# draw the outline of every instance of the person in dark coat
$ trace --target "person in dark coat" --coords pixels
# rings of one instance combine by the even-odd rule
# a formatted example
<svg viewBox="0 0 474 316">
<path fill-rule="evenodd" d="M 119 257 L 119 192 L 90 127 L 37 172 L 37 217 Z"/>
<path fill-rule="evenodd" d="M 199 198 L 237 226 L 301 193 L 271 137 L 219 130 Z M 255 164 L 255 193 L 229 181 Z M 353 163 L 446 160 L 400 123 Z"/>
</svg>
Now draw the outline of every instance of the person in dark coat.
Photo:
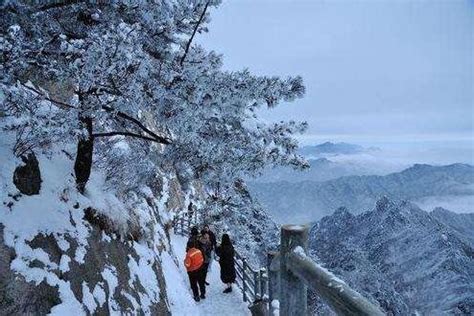
<svg viewBox="0 0 474 316">
<path fill-rule="evenodd" d="M 190 202 L 187 209 L 188 213 L 187 211 L 188 218 L 191 222 L 192 221 L 195 210 L 195 208 L 192 202 Z"/>
<path fill-rule="evenodd" d="M 209 284 L 206 280 L 209 265 L 212 260 L 212 245 L 208 233 L 204 232 L 203 234 L 202 232 L 200 239 L 199 238 L 200 244 L 200 246 L 204 255 L 204 263 L 202 269 L 203 276 L 202 274 L 202 276 L 206 285 L 210 285 Z"/>
<path fill-rule="evenodd" d="M 217 245 L 216 237 L 214 233 L 210 230 L 209 225 L 205 225 L 201 233 L 201 234 L 208 233 L 209 235 L 210 241 L 212 245 L 212 250 L 216 250 L 215 249 Z"/>
<path fill-rule="evenodd" d="M 206 232 L 209 236 L 209 237 L 211 244 L 211 259 L 208 264 L 208 271 L 211 271 L 212 264 L 214 260 L 213 261 L 214 254 L 217 244 L 216 237 L 213 231 L 210 230 L 209 225 L 206 224 L 201 232 L 201 235 L 204 235 Z"/>
<path fill-rule="evenodd" d="M 223 234 L 222 239 L 221 245 L 216 248 L 216 253 L 219 258 L 219 262 L 221 269 L 220 278 L 221 276 L 221 281 L 227 285 L 227 288 L 222 292 L 227 293 L 232 292 L 232 283 L 234 283 L 236 278 L 236 273 L 234 263 L 234 249 L 228 234 Z"/>
</svg>

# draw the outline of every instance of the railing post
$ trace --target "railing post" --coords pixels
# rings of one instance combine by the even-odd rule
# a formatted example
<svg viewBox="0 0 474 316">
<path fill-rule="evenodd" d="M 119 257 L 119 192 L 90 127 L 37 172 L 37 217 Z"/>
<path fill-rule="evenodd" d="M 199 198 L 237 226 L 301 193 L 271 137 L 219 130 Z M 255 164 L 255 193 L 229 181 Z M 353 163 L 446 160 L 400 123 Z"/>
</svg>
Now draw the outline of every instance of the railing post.
<svg viewBox="0 0 474 316">
<path fill-rule="evenodd" d="M 254 291 L 254 301 L 256 301 L 257 300 L 259 296 L 259 292 L 258 288 L 259 284 L 258 277 L 258 272 L 256 271 L 251 271 L 253 272 L 254 286 L 253 293 Z"/>
<path fill-rule="evenodd" d="M 266 290 L 267 278 L 266 270 L 265 268 L 261 268 L 259 272 L 260 288 L 260 297 L 262 300 L 264 299 L 267 292 Z"/>
<path fill-rule="evenodd" d="M 242 258 L 242 265 L 243 269 L 242 274 L 242 282 L 243 300 L 245 302 L 247 302 L 247 298 L 246 289 L 247 291 L 246 277 L 247 263 L 246 258 Z"/>
<path fill-rule="evenodd" d="M 273 251 L 267 253 L 267 264 L 268 286 L 268 297 L 269 303 L 270 315 L 273 315 L 273 307 L 272 302 L 279 299 L 279 295 L 280 289 L 279 291 L 280 278 L 279 271 L 280 269 L 279 252 Z"/>
<path fill-rule="evenodd" d="M 281 227 L 280 262 L 280 316 L 307 315 L 307 288 L 304 282 L 291 272 L 287 264 L 288 256 L 296 247 L 302 247 L 305 253 L 307 249 L 308 233 L 308 227 L 300 225 L 285 225 Z"/>
</svg>

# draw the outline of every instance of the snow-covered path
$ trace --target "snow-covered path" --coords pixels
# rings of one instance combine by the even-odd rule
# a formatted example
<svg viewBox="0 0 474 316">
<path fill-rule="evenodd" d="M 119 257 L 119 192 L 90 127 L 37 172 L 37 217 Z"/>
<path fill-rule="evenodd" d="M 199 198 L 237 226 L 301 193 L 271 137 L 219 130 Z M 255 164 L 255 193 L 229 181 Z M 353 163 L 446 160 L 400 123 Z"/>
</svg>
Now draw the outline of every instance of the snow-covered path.
<svg viewBox="0 0 474 316">
<path fill-rule="evenodd" d="M 211 271 L 208 272 L 207 280 L 210 284 L 206 289 L 206 299 L 196 303 L 192 298 L 192 293 L 189 284 L 188 277 L 182 262 L 184 258 L 185 252 L 186 238 L 178 235 L 171 235 L 171 244 L 173 251 L 178 257 L 179 266 L 178 268 L 172 258 L 168 255 L 163 256 L 163 265 L 164 273 L 167 285 L 167 293 L 171 304 L 170 308 L 173 315 L 217 315 L 221 316 L 232 315 L 251 315 L 247 305 L 242 300 L 242 294 L 235 284 L 232 293 L 228 294 L 222 293 L 224 286 L 220 279 L 220 269 L 219 264 L 214 260 Z"/>
</svg>

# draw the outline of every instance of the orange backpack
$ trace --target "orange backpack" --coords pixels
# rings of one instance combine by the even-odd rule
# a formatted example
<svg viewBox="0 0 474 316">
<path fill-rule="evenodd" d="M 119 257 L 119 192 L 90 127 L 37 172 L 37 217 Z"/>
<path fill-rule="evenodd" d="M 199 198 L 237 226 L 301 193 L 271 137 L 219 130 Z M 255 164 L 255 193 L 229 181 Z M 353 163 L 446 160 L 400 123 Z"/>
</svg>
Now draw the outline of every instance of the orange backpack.
<svg viewBox="0 0 474 316">
<path fill-rule="evenodd" d="M 185 261 L 184 259 L 184 264 L 188 272 L 190 272 L 198 270 L 203 265 L 204 259 L 202 252 L 199 249 L 195 248 L 190 248 L 186 254 Z"/>
</svg>

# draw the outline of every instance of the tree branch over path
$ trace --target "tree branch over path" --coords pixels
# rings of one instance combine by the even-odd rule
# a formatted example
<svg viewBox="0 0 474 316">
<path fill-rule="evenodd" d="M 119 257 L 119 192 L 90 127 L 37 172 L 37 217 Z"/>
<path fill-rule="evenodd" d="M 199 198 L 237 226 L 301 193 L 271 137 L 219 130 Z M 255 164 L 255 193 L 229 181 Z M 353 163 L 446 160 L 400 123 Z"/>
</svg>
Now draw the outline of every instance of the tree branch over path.
<svg viewBox="0 0 474 316">
<path fill-rule="evenodd" d="M 55 104 L 63 108 L 65 108 L 78 109 L 72 105 L 69 104 L 49 97 L 42 92 L 30 86 L 21 83 L 22 86 L 31 91 L 41 96 L 46 100 Z"/>
<path fill-rule="evenodd" d="M 191 44 L 196 33 L 204 17 L 206 12 L 209 5 L 209 1 L 207 1 L 202 13 L 198 21 L 188 42 L 187 43 L 184 54 L 181 59 L 180 62 L 180 66 L 182 66 L 184 62 L 188 52 Z"/>
<path fill-rule="evenodd" d="M 126 131 L 120 132 L 122 131 L 114 131 L 114 132 L 94 133 L 93 132 L 92 137 L 96 138 L 98 137 L 102 137 L 119 136 L 119 135 L 123 136 L 127 136 L 131 137 L 138 138 L 150 141 L 161 143 L 161 142 L 154 138 L 153 138 L 139 134 Z"/>
<path fill-rule="evenodd" d="M 149 129 L 142 123 L 137 119 L 121 111 L 117 111 L 112 107 L 106 105 L 102 105 L 102 109 L 108 112 L 115 113 L 119 117 L 123 119 L 127 120 L 131 122 L 137 126 L 147 134 L 150 136 L 146 136 L 134 133 L 128 133 L 124 136 L 131 136 L 149 140 L 163 144 L 167 145 L 173 142 L 169 139 L 159 135 L 155 133 Z M 42 97 L 46 100 L 62 108 L 78 109 L 72 105 L 49 97 L 41 91 L 38 90 L 28 85 L 22 84 L 23 87 L 33 92 Z M 108 133 L 102 133 L 96 137 L 107 136 L 114 136 L 112 135 L 104 135 Z"/>
<path fill-rule="evenodd" d="M 158 135 L 146 127 L 138 120 L 122 112 L 118 111 L 117 112 L 114 108 L 104 105 L 103 104 L 102 109 L 108 112 L 115 112 L 115 114 L 119 117 L 124 119 L 130 121 L 136 125 L 146 133 L 152 137 L 149 138 L 151 138 L 155 141 L 164 144 L 171 144 L 171 140 L 165 137 L 161 136 Z"/>
</svg>

